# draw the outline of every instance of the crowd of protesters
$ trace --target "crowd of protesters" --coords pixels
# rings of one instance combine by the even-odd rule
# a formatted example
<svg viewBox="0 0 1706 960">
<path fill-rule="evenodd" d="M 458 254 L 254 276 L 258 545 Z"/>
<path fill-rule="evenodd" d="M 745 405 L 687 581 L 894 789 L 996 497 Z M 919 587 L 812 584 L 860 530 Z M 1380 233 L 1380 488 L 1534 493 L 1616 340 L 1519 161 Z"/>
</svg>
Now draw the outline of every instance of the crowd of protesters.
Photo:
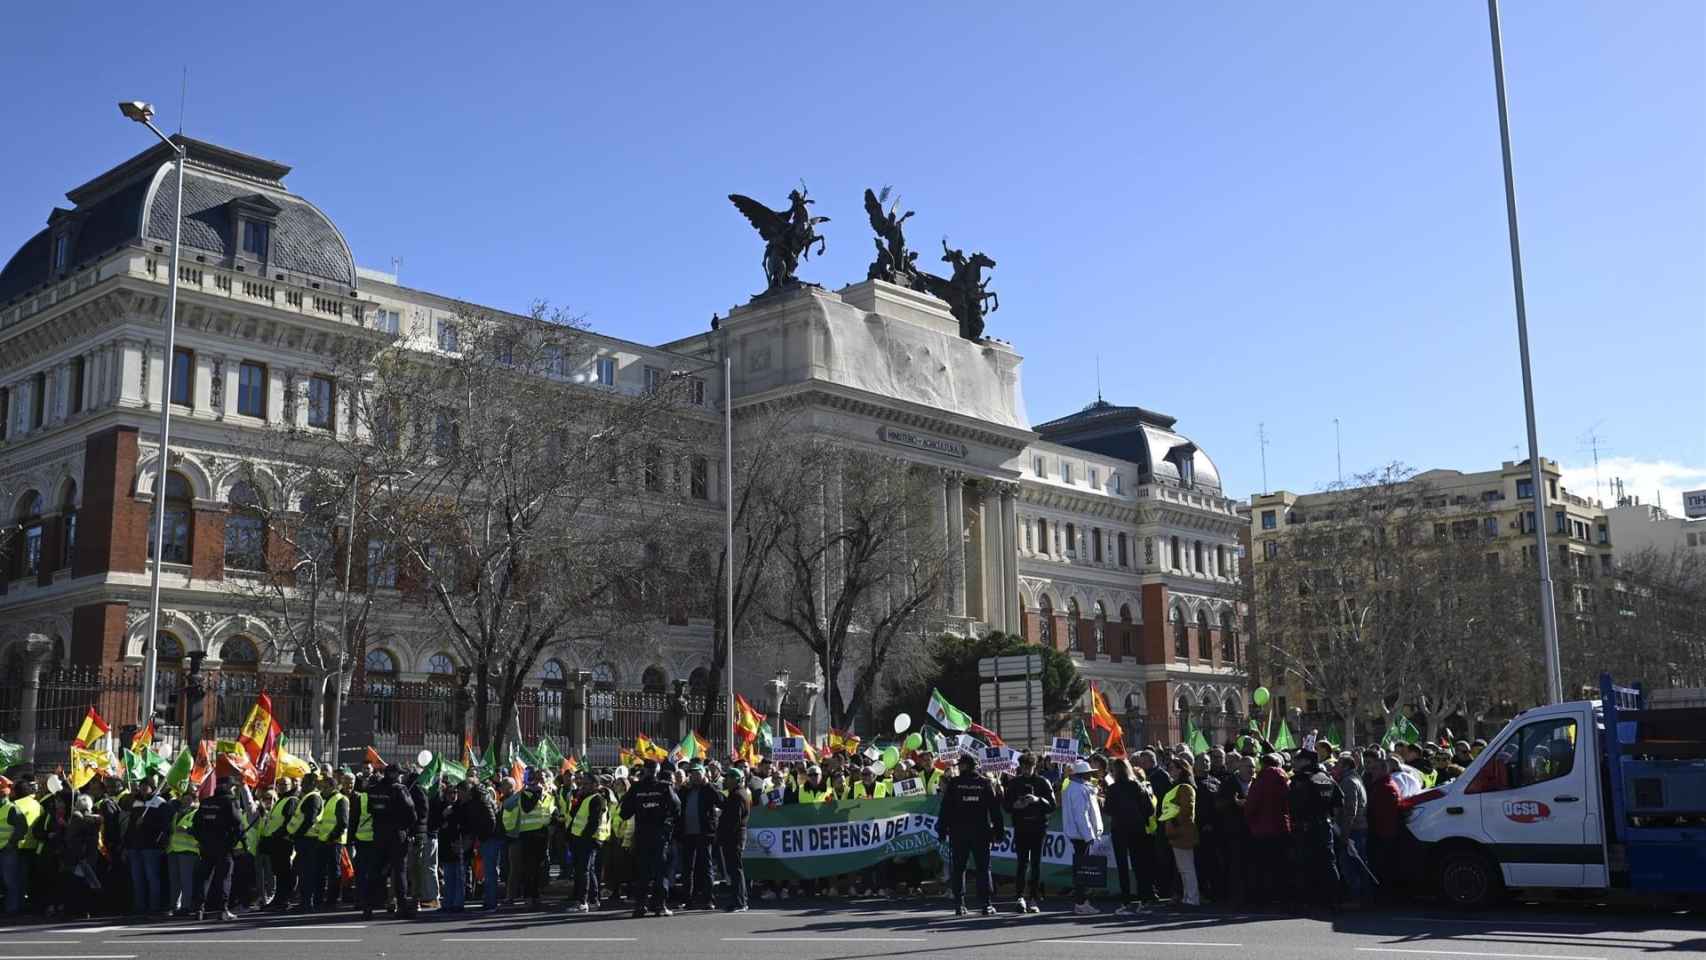
<svg viewBox="0 0 1706 960">
<path fill-rule="evenodd" d="M 395 766 L 315 770 L 256 789 L 233 777 L 218 778 L 213 788 L 165 790 L 158 774 L 132 782 L 97 774 L 79 789 L 20 765 L 0 778 L 0 885 L 6 917 L 86 917 L 125 910 L 133 917 L 224 917 L 255 911 L 461 912 L 518 908 L 587 912 L 619 908 L 662 916 L 679 909 L 747 910 L 749 898 L 873 896 L 895 899 L 947 895 L 963 905 L 966 868 L 972 869 L 985 912 L 994 912 L 989 852 L 1011 826 L 1018 912 L 1039 912 L 1046 894 L 1040 850 L 1055 812 L 1078 867 L 1111 855 L 1123 914 L 1155 902 L 1311 909 L 1374 901 L 1397 887 L 1402 798 L 1459 776 L 1482 744 L 1459 743 L 1449 750 L 1414 743 L 1345 751 L 1321 739 L 1311 749 L 1280 751 L 1254 735 L 1194 755 L 1185 746 L 1057 762 L 1025 753 L 1015 772 L 983 774 L 972 760 L 915 752 L 890 769 L 851 752 L 812 763 L 643 762 L 608 769 L 497 775 L 429 785 Z M 884 862 L 859 874 L 824 879 L 748 883 L 743 859 L 753 808 L 885 798 L 914 778 L 924 794 L 941 796 L 938 823 L 943 855 Z M 1076 913 L 1098 913 L 1090 889 L 1069 892 Z"/>
</svg>

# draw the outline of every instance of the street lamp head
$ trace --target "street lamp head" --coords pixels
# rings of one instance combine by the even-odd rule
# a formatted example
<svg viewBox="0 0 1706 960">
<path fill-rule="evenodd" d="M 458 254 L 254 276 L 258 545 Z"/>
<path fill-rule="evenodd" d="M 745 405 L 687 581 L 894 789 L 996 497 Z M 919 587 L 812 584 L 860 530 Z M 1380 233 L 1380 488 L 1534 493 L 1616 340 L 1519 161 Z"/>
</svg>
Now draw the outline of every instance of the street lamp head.
<svg viewBox="0 0 1706 960">
<path fill-rule="evenodd" d="M 152 119 L 154 112 L 152 105 L 142 101 L 126 101 L 118 104 L 122 114 L 127 118 L 137 122 L 145 123 Z"/>
</svg>

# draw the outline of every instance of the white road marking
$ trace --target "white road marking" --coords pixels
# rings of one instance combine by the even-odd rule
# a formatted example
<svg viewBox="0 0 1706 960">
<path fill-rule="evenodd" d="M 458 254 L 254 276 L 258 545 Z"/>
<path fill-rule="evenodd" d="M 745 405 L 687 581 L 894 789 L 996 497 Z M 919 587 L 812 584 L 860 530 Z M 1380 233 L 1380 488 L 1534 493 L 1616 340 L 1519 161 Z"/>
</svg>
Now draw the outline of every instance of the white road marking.
<svg viewBox="0 0 1706 960">
<path fill-rule="evenodd" d="M 73 945 L 81 942 L 78 940 L 0 940 L 0 946 L 43 945 Z"/>
<path fill-rule="evenodd" d="M 722 937 L 721 942 L 798 943 L 855 943 L 866 942 L 875 943 L 928 942 L 926 937 L 861 937 L 822 936 L 818 937 Z"/>
<path fill-rule="evenodd" d="M 243 938 L 174 938 L 140 937 L 120 940 L 102 940 L 103 944 L 171 944 L 192 945 L 215 944 L 253 944 L 257 946 L 268 946 L 286 944 L 299 944 L 360 943 L 358 938 Z"/>
<path fill-rule="evenodd" d="M 634 936 L 440 936 L 439 940 L 445 943 L 631 943 L 639 939 Z"/>
<path fill-rule="evenodd" d="M 1580 955 L 1560 955 L 1521 953 L 1480 952 L 1437 949 L 1417 949 L 1386 947 L 1357 947 L 1356 951 L 1413 954 L 1440 956 L 1453 956 L 1495 958 L 1502 960 L 1606 960 L 1606 958 Z"/>
<path fill-rule="evenodd" d="M 1124 940 L 1082 939 L 1046 939 L 1035 942 L 1047 944 L 1072 945 L 1133 945 L 1156 946 L 1187 946 L 1233 948 L 1243 947 L 1242 943 L 1193 941 Z"/>
<path fill-rule="evenodd" d="M 15 955 L 7 957 L 6 960 L 136 960 L 137 955 L 133 954 L 117 955 L 47 955 Z"/>
<path fill-rule="evenodd" d="M 1534 920 L 1480 920 L 1451 917 L 1406 917 L 1405 919 L 1421 920 L 1429 922 L 1455 924 L 1466 924 L 1496 926 L 1517 926 L 1522 925 L 1571 927 L 1592 927 L 1600 925 L 1587 922 L 1552 921 Z"/>
</svg>

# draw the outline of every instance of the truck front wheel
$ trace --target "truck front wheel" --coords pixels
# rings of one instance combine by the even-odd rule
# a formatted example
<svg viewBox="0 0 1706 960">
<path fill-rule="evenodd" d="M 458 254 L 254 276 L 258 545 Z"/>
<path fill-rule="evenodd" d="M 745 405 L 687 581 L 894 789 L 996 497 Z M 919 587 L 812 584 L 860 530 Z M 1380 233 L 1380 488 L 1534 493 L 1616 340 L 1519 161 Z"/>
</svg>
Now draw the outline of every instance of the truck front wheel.
<svg viewBox="0 0 1706 960">
<path fill-rule="evenodd" d="M 1480 908 L 1490 905 L 1502 891 L 1502 878 L 1496 864 L 1482 851 L 1461 848 L 1447 853 L 1441 859 L 1438 874 L 1438 887 L 1444 900 L 1453 906 L 1466 909 Z"/>
</svg>

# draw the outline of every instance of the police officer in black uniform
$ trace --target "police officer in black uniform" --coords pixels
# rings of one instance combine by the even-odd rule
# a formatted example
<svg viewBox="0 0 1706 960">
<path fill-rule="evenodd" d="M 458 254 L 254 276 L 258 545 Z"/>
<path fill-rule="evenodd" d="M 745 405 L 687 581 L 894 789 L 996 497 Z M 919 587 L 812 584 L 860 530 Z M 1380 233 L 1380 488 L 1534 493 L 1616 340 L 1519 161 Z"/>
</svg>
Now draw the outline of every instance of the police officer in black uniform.
<svg viewBox="0 0 1706 960">
<path fill-rule="evenodd" d="M 1312 891 L 1315 905 L 1329 909 L 1338 902 L 1340 885 L 1334 832 L 1337 813 L 1342 803 L 1342 796 L 1335 781 L 1319 767 L 1318 759 L 1314 752 L 1305 750 L 1297 753 L 1294 759 L 1294 775 L 1289 788 L 1288 803 L 1292 826 L 1292 835 L 1303 889 Z"/>
<path fill-rule="evenodd" d="M 208 868 L 199 919 L 203 919 L 208 909 L 218 909 L 223 920 L 236 920 L 229 903 L 232 884 L 233 850 L 242 838 L 243 822 L 239 815 L 231 779 L 224 777 L 219 780 L 212 796 L 204 799 L 198 807 L 191 828 L 198 845 L 202 862 Z"/>
<path fill-rule="evenodd" d="M 623 797 L 620 806 L 621 815 L 634 823 L 634 847 L 640 892 L 636 893 L 635 918 L 645 917 L 648 907 L 656 916 L 670 916 L 673 912 L 667 907 L 668 885 L 667 864 L 672 844 L 675 824 L 681 813 L 681 801 L 670 783 L 659 779 L 657 763 L 648 761 L 635 784 Z"/>
<path fill-rule="evenodd" d="M 943 786 L 937 820 L 938 839 L 950 843 L 950 883 L 956 903 L 956 916 L 963 916 L 966 912 L 964 900 L 964 876 L 969 860 L 978 872 L 978 888 L 984 916 L 994 916 L 996 911 L 992 903 L 993 885 L 990 869 L 991 845 L 993 840 L 1004 835 L 1004 822 L 998 796 L 989 781 L 977 772 L 975 759 L 963 754 L 959 760 L 959 774 Z"/>
<path fill-rule="evenodd" d="M 385 766 L 382 777 L 367 786 L 368 814 L 373 824 L 373 850 L 376 862 L 370 865 L 366 872 L 369 888 L 362 900 L 363 919 L 372 919 L 374 905 L 384 897 L 385 881 L 388 876 L 397 903 L 401 906 L 408 893 L 404 878 L 404 858 L 407 848 L 407 837 L 415 824 L 417 817 L 412 799 L 400 780 L 400 769 L 394 764 Z"/>
</svg>

